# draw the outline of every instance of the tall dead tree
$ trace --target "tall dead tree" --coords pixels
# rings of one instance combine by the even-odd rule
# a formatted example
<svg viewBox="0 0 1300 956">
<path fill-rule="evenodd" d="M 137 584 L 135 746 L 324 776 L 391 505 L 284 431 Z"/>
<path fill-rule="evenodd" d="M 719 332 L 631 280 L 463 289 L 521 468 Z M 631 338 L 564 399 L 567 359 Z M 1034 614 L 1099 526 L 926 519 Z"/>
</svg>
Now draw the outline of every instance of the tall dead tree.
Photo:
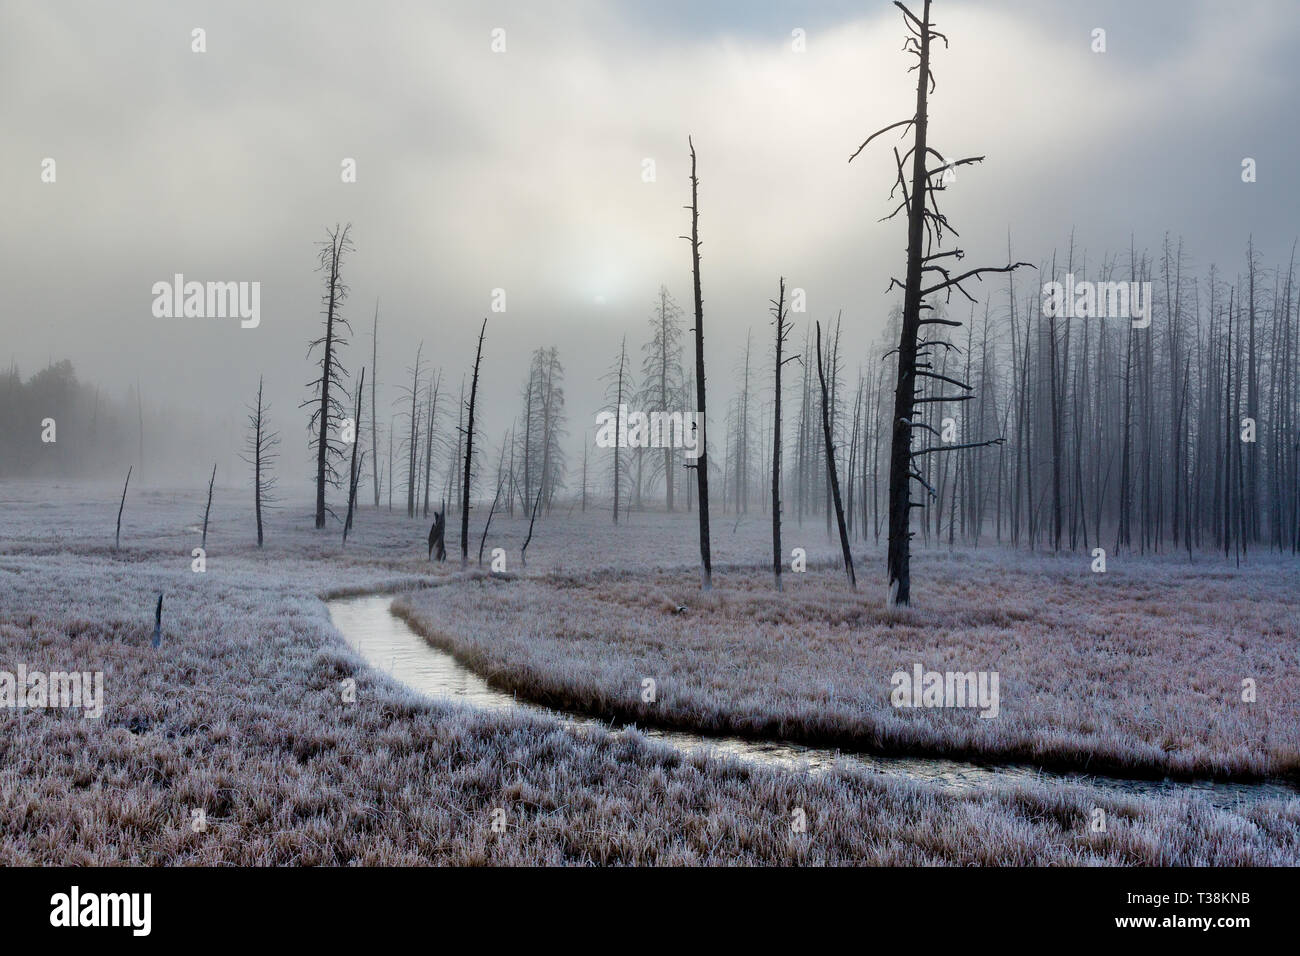
<svg viewBox="0 0 1300 956">
<path fill-rule="evenodd" d="M 627 367 L 626 348 L 626 336 L 623 336 L 620 348 L 620 354 L 616 368 L 606 373 L 605 378 L 607 382 L 607 400 L 612 399 L 614 411 L 613 474 L 613 524 L 618 523 L 620 505 L 621 475 L 620 447 L 624 426 L 622 416 L 625 391 L 629 386 L 630 374 Z"/>
<path fill-rule="evenodd" d="M 472 469 L 475 408 L 483 342 L 487 318 L 482 324 L 477 348 L 464 433 L 465 449 L 462 489 L 461 541 L 462 558 L 461 565 L 463 571 L 468 566 L 468 531 Z"/>
<path fill-rule="evenodd" d="M 426 414 L 425 460 L 424 467 L 423 504 L 422 515 L 427 518 L 429 514 L 429 499 L 431 479 L 432 452 L 437 405 L 442 373 L 440 369 L 434 379 L 426 388 L 427 409 Z"/>
<path fill-rule="evenodd" d="M 325 332 L 309 345 L 309 353 L 318 347 L 323 351 L 319 363 L 321 376 L 307 385 L 317 390 L 317 397 L 304 403 L 302 407 L 315 405 L 308 428 L 315 434 L 312 443 L 316 452 L 316 495 L 315 528 L 324 528 L 326 511 L 325 489 L 327 484 L 337 486 L 340 477 L 334 461 L 342 457 L 343 451 L 338 439 L 330 437 L 332 427 L 342 416 L 343 406 L 337 397 L 347 373 L 338 360 L 338 350 L 348 342 L 341 334 L 341 328 L 351 332 L 350 326 L 339 312 L 349 292 L 341 277 L 342 261 L 353 249 L 349 224 L 341 227 L 337 225 L 327 233 L 328 239 L 320 243 L 319 269 L 326 277 L 326 290 L 322 297 Z"/>
<path fill-rule="evenodd" d="M 256 404 L 248 407 L 250 412 L 248 419 L 250 432 L 242 459 L 254 468 L 254 492 L 258 547 L 263 547 L 263 506 L 269 507 L 274 500 L 273 489 L 278 479 L 271 475 L 272 462 L 278 455 L 273 450 L 280 442 L 279 434 L 270 430 L 266 417 L 269 407 L 263 402 L 263 381 L 260 376 Z"/>
<path fill-rule="evenodd" d="M 698 496 L 699 532 L 701 559 L 701 590 L 711 590 L 711 557 L 709 519 L 708 474 L 706 439 L 706 382 L 704 360 L 703 318 L 698 227 L 698 178 L 696 170 L 696 155 L 692 140 L 688 137 L 691 160 L 691 203 L 689 207 L 691 214 L 691 233 L 689 237 L 680 237 L 689 240 L 692 252 L 695 323 L 693 330 L 695 339 L 695 383 L 697 407 L 696 412 L 700 427 L 696 437 L 698 454 L 692 467 L 696 470 Z"/>
<path fill-rule="evenodd" d="M 781 370 L 786 362 L 797 360 L 799 356 L 783 357 L 784 344 L 790 333 L 791 328 L 787 320 L 784 291 L 784 277 L 779 280 L 778 300 L 772 300 L 775 331 L 773 441 L 771 476 L 771 501 L 774 581 L 776 590 L 782 590 L 782 575 L 783 559 L 781 540 L 781 505 L 780 476 L 782 464 L 782 434 L 781 413 L 782 393 Z"/>
<path fill-rule="evenodd" d="M 414 366 L 408 369 L 412 376 L 411 385 L 402 389 L 405 393 L 409 394 L 408 433 L 406 444 L 407 472 L 407 517 L 416 517 L 416 492 L 419 477 L 418 462 L 420 414 L 418 409 L 421 368 L 422 342 L 418 348 Z"/>
<path fill-rule="evenodd" d="M 445 497 L 453 503 L 459 495 L 463 443 L 463 433 L 465 406 L 464 395 L 464 377 L 462 376 L 458 406 L 458 418 L 456 432 L 456 446 L 452 464 L 448 469 L 447 490 Z"/>
<path fill-rule="evenodd" d="M 371 440 L 372 473 L 374 481 L 374 504 L 376 509 L 380 508 L 381 492 L 378 457 L 378 440 L 376 398 L 377 374 L 377 337 L 378 303 L 377 298 L 372 333 L 371 399 L 372 415 Z"/>
<path fill-rule="evenodd" d="M 747 335 L 742 377 L 741 393 L 738 397 L 736 417 L 737 431 L 735 478 L 735 505 L 737 514 L 748 512 L 749 487 L 748 483 L 749 465 L 749 441 L 750 407 L 749 385 L 752 330 Z"/>
<path fill-rule="evenodd" d="M 936 317 L 922 319 L 922 312 L 934 310 L 924 299 L 942 291 L 949 300 L 954 289 L 974 301 L 960 283 L 993 272 L 1010 272 L 1029 263 L 1011 263 L 1004 267 L 983 267 L 952 275 L 942 259 L 962 260 L 963 250 L 938 251 L 945 229 L 951 230 L 938 205 L 938 195 L 952 179 L 957 168 L 982 161 L 982 156 L 949 160 L 928 144 L 928 95 L 935 85 L 930 66 L 932 40 L 938 38 L 947 46 L 947 37 L 935 30 L 930 18 L 931 0 L 925 0 L 920 18 L 899 1 L 894 4 L 902 11 L 907 34 L 904 51 L 917 57 L 918 78 L 914 116 L 891 124 L 870 135 L 849 158 L 850 163 L 873 140 L 887 131 L 901 127 L 913 132 L 913 146 L 901 157 L 894 148 L 897 176 L 891 198 L 900 186 L 903 199 L 886 220 L 906 211 L 908 224 L 907 269 L 905 280 L 891 279 L 890 289 L 897 285 L 904 289 L 902 327 L 899 344 L 890 458 L 888 572 L 888 604 L 903 606 L 910 604 L 910 510 L 921 505 L 911 500 L 911 482 L 916 479 L 932 495 L 936 494 L 913 465 L 916 458 L 933 452 L 980 446 L 1000 441 L 935 446 L 913 451 L 911 445 L 912 429 L 921 427 L 934 431 L 933 427 L 912 421 L 917 402 L 939 403 L 970 400 L 969 386 L 931 371 L 934 341 L 919 338 L 923 326 L 959 326 L 960 322 Z M 943 381 L 965 390 L 967 394 L 917 397 L 919 377 Z M 928 287 L 923 282 L 928 273 L 942 278 Z M 935 157 L 940 165 L 927 169 L 929 158 Z M 904 167 L 911 160 L 910 187 Z"/>
</svg>

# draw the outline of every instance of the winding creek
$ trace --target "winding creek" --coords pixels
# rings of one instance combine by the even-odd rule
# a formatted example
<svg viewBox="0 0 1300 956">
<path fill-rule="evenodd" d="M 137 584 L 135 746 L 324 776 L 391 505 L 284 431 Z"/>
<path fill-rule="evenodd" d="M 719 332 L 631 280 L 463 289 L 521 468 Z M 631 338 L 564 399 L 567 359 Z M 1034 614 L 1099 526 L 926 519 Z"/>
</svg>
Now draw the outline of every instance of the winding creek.
<svg viewBox="0 0 1300 956">
<path fill-rule="evenodd" d="M 1039 783 L 1081 784 L 1129 795 L 1170 795 L 1193 792 L 1220 809 L 1232 809 L 1267 799 L 1300 799 L 1300 791 L 1282 782 L 1241 783 L 1209 781 L 1140 780 L 1078 774 L 1058 774 L 1023 765 L 986 765 L 937 758 L 887 757 L 846 753 L 777 741 L 765 742 L 645 728 L 640 733 L 686 752 L 703 750 L 765 765 L 819 772 L 835 765 L 864 772 L 893 775 L 955 791 L 969 791 L 1028 782 Z M 615 725 L 530 704 L 490 687 L 481 677 L 423 639 L 390 610 L 396 595 L 381 594 L 336 599 L 326 602 L 332 621 L 350 646 L 372 666 L 387 673 L 407 687 L 432 699 L 461 703 L 487 711 L 522 711 L 553 719 L 575 727 L 589 727 L 616 734 L 622 731 Z"/>
</svg>

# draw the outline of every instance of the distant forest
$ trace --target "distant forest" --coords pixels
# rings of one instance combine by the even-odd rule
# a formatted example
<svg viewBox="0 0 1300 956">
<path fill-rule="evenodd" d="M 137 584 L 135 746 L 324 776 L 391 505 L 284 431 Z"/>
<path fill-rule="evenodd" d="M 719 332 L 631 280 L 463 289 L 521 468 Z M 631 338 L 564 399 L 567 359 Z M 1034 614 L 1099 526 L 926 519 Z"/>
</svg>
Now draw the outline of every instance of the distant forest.
<svg viewBox="0 0 1300 956">
<path fill-rule="evenodd" d="M 102 478 L 120 482 L 128 466 L 135 466 L 137 477 L 169 478 L 187 474 L 186 469 L 177 470 L 177 462 L 192 461 L 195 468 L 211 467 L 213 453 L 202 439 L 202 429 L 196 428 L 192 413 L 174 408 L 161 412 L 142 401 L 135 387 L 116 397 L 97 386 L 79 381 L 71 361 L 62 359 L 25 378 L 16 364 L 0 373 L 0 478 Z M 164 435 L 166 439 L 153 448 L 150 437 Z M 53 432 L 44 422 L 53 419 Z"/>
</svg>

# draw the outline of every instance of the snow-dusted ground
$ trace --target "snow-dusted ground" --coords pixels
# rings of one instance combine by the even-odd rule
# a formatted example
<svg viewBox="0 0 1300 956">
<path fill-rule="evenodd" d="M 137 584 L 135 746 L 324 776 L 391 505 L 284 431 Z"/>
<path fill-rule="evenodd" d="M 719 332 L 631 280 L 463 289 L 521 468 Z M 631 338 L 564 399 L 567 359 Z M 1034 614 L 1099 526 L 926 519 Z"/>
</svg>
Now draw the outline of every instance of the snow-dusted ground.
<svg viewBox="0 0 1300 956">
<path fill-rule="evenodd" d="M 495 607 L 535 591 L 530 634 L 513 636 L 510 654 L 540 653 L 539 678 L 558 672 L 566 645 L 576 686 L 635 665 L 612 653 L 603 666 L 589 635 L 564 642 L 567 608 L 586 609 L 586 632 L 623 617 L 629 634 L 661 621 L 661 701 L 760 715 L 763 680 L 771 680 L 770 707 L 806 707 L 824 694 L 830 723 L 854 718 L 854 684 L 879 680 L 879 651 L 846 652 L 856 628 L 867 642 L 891 635 L 904 659 L 946 670 L 928 623 L 967 636 L 948 661 L 965 669 L 984 669 L 971 654 L 1010 632 L 1019 644 L 986 666 L 1004 671 L 1003 707 L 1025 733 L 1028 713 L 1057 713 L 1060 730 L 1084 710 L 1040 695 L 1076 684 L 1033 685 L 1036 678 L 1058 680 L 1054 654 L 1038 650 L 1038 621 L 1069 664 L 1099 646 L 1094 681 L 1111 680 L 1142 653 L 1148 702 L 1165 690 L 1200 708 L 1242 675 L 1258 679 L 1260 716 L 1238 715 L 1228 701 L 1199 738 L 1174 707 L 1156 714 L 1172 732 L 1171 765 L 1217 753 L 1229 769 L 1287 768 L 1286 739 L 1296 740 L 1294 699 L 1278 703 L 1295 671 L 1295 598 L 1282 587 L 1294 567 L 1266 559 L 1242 573 L 1207 558 L 1189 575 L 1178 560 L 1112 561 L 1104 581 L 1089 576 L 1086 559 L 1029 559 L 1000 552 L 924 554 L 917 562 L 916 612 L 886 617 L 869 587 L 878 578 L 877 555 L 863 557 L 864 595 L 849 597 L 820 522 L 786 532 L 787 548 L 805 546 L 813 560 L 806 576 L 787 575 L 787 598 L 772 600 L 761 574 L 740 569 L 766 560 L 768 528 L 762 517 L 717 516 L 714 528 L 718 591 L 705 600 L 696 592 L 693 516 L 632 515 L 614 530 L 606 514 L 542 516 L 529 547 L 528 580 L 470 582 L 450 565 L 431 569 L 423 557 L 427 523 L 365 508 L 345 549 L 335 528 L 316 533 L 306 507 L 285 508 L 269 516 L 266 549 L 256 550 L 247 492 L 217 490 L 203 575 L 190 571 L 203 496 L 143 490 L 128 493 L 119 553 L 111 549 L 119 488 L 0 483 L 0 670 L 102 670 L 106 700 L 99 720 L 71 711 L 0 710 L 0 863 L 359 863 L 477 862 L 718 863 L 723 862 L 1276 864 L 1300 862 L 1300 801 L 1263 803 L 1238 812 L 1218 811 L 1192 796 L 1157 800 L 1119 797 L 1082 787 L 1034 787 L 958 797 L 909 783 L 834 772 L 816 777 L 677 754 L 638 737 L 575 733 L 543 719 L 466 712 L 422 701 L 365 667 L 332 628 L 320 597 L 442 580 L 447 601 L 447 622 L 476 620 L 466 606 L 477 591 L 493 588 Z M 1151 749 L 1161 737 L 1119 705 L 1076 730 L 1079 739 Z M 668 647 L 706 614 L 714 614 L 712 679 L 686 664 L 711 652 Z M 503 547 L 513 575 L 526 525 L 497 515 L 486 548 Z M 955 715 L 915 710 L 902 722 L 923 740 L 954 734 Z M 162 649 L 148 646 L 157 593 L 165 592 Z M 662 603 L 676 598 L 691 606 L 686 615 L 664 615 Z M 1107 810 L 1107 832 L 1090 831 L 1093 807 Z M 794 809 L 807 812 L 807 833 L 790 832 Z M 1111 610 L 1100 589 L 1120 586 L 1125 596 Z M 356 680 L 356 703 L 342 701 L 341 683 Z M 762 640 L 785 649 L 764 666 Z M 619 637 L 617 655 L 646 652 Z M 506 831 L 491 828 L 496 808 L 505 810 Z M 1075 618 L 1087 639 L 1066 640 Z M 619 682 L 605 693 L 625 698 L 631 690 Z M 564 590 L 530 578 L 554 574 Z M 460 516 L 451 516 L 453 558 Z"/>
</svg>

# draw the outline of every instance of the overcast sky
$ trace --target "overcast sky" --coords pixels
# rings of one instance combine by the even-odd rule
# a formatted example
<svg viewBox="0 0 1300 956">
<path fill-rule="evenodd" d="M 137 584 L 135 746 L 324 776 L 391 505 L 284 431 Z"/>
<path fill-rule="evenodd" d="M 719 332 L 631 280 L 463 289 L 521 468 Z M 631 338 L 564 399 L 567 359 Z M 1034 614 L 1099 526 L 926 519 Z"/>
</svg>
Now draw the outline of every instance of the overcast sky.
<svg viewBox="0 0 1300 956">
<path fill-rule="evenodd" d="M 0 2 L 0 248 L 2 357 L 28 374 L 52 359 L 71 358 L 81 377 L 120 391 L 140 377 L 147 402 L 238 421 L 264 373 L 285 440 L 287 492 L 308 477 L 290 455 L 305 452 L 306 342 L 318 333 L 320 288 L 315 244 L 334 221 L 352 222 L 356 251 L 344 269 L 355 336 L 348 366 L 370 365 L 370 319 L 379 298 L 382 406 L 419 343 L 455 384 L 471 363 L 479 321 L 489 315 L 483 378 L 487 433 L 494 444 L 510 423 L 531 348 L 557 344 L 567 368 L 571 434 L 590 428 L 622 335 L 639 350 L 660 283 L 690 306 L 687 134 L 698 149 L 706 338 L 715 419 L 730 395 L 731 372 L 748 329 L 766 355 L 769 302 L 780 275 L 807 292 L 808 320 L 844 315 L 850 371 L 889 311 L 888 276 L 903 272 L 904 223 L 876 221 L 890 210 L 891 139 L 845 162 L 869 131 L 910 115 L 915 90 L 899 12 L 888 2 L 455 2 Z M 1192 267 L 1241 270 L 1250 233 L 1269 266 L 1285 261 L 1296 233 L 1300 2 L 934 2 L 933 17 L 952 45 L 936 54 L 930 142 L 946 153 L 987 155 L 984 166 L 962 171 L 945 204 L 972 264 L 1003 264 L 1009 229 L 1017 257 L 1041 262 L 1070 239 L 1094 262 L 1129 245 L 1158 251 L 1165 231 L 1183 237 Z M 241 330 L 236 319 L 155 319 L 151 286 L 177 273 L 189 279 L 261 282 L 261 327 Z M 1241 182 L 1242 157 L 1258 161 L 1258 182 Z M 490 313 L 492 289 L 507 290 L 507 312 Z M 357 183 L 340 182 L 344 157 L 357 160 Z M 205 29 L 207 53 L 191 52 L 193 28 Z M 44 158 L 56 159 L 57 182 L 40 181 Z M 1106 53 L 1092 52 L 1092 30 L 1106 29 Z M 491 51 L 493 29 L 505 30 L 505 53 Z M 979 286 L 1004 304 L 1004 281 Z M 792 30 L 806 31 L 806 50 L 792 50 Z M 655 182 L 643 182 L 644 159 L 655 161 Z"/>
</svg>

